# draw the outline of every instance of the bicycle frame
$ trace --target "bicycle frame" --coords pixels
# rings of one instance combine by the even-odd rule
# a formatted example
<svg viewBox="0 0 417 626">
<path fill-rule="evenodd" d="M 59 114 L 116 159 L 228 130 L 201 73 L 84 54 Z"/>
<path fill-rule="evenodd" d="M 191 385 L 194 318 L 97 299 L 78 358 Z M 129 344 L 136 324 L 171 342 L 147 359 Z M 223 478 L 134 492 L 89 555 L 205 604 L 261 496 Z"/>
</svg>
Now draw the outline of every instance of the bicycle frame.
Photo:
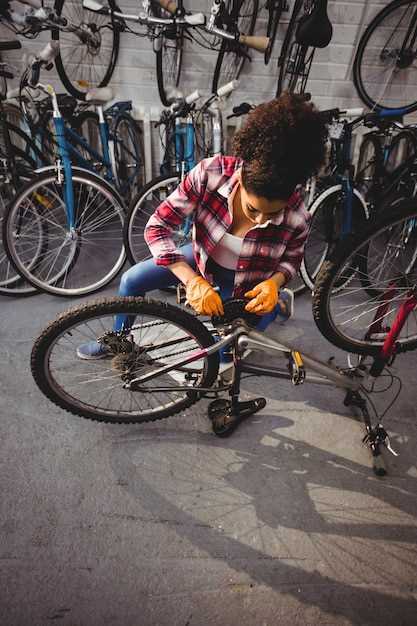
<svg viewBox="0 0 417 626">
<path fill-rule="evenodd" d="M 308 354 L 298 351 L 296 347 L 285 343 L 276 341 L 249 327 L 241 320 L 235 320 L 227 330 L 226 336 L 210 347 L 197 350 L 187 357 L 151 372 L 133 379 L 125 383 L 125 388 L 143 393 L 153 393 L 157 391 L 173 391 L 174 388 L 155 387 L 147 388 L 146 383 L 166 373 L 207 357 L 233 344 L 234 368 L 232 381 L 225 387 L 219 388 L 219 391 L 228 390 L 231 397 L 231 409 L 239 412 L 239 403 L 240 383 L 242 374 L 248 374 L 290 380 L 294 386 L 306 382 L 336 387 L 346 390 L 344 405 L 358 408 L 361 412 L 366 431 L 363 441 L 367 443 L 372 454 L 374 470 L 378 475 L 384 475 L 386 471 L 381 454 L 381 445 L 385 446 L 396 456 L 390 445 L 389 438 L 382 424 L 372 425 L 366 402 L 360 393 L 366 377 L 366 372 L 351 368 L 345 373 L 329 363 L 325 363 Z M 259 366 L 246 363 L 241 358 L 246 348 L 252 348 L 273 354 L 282 353 L 288 357 L 288 369 L 269 366 Z M 194 391 L 202 396 L 217 390 L 214 388 L 200 388 Z M 315 374 L 306 374 L 306 368 L 312 370 Z M 190 393 L 194 392 L 190 384 Z M 179 387 L 182 391 L 185 387 Z"/>
<path fill-rule="evenodd" d="M 172 371 L 211 355 L 233 344 L 237 347 L 235 361 L 236 371 L 290 380 L 295 384 L 299 384 L 305 380 L 314 383 L 340 387 L 353 392 L 359 391 L 362 381 L 340 372 L 337 368 L 298 351 L 296 347 L 280 343 L 255 330 L 251 329 L 242 322 L 233 329 L 222 339 L 209 348 L 203 348 L 184 358 L 145 375 L 135 378 L 126 384 L 127 388 L 134 388 L 163 374 Z M 293 373 L 283 369 L 272 367 L 250 365 L 242 361 L 239 357 L 247 347 L 274 353 L 283 353 L 288 356 L 298 354 L 304 364 L 320 376 L 300 375 L 298 381 L 294 382 L 296 379 Z M 304 366 L 298 368 L 300 373 Z M 142 392 L 147 390 L 139 388 Z"/>
</svg>

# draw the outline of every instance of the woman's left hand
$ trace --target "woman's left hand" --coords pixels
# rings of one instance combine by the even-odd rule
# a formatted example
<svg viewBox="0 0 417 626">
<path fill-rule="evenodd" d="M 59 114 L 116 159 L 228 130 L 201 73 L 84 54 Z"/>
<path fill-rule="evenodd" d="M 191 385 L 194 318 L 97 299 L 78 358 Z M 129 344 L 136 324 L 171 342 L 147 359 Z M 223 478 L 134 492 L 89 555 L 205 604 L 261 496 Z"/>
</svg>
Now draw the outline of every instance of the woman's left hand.
<svg viewBox="0 0 417 626">
<path fill-rule="evenodd" d="M 272 279 L 268 279 L 258 284 L 251 290 L 244 294 L 246 298 L 251 298 L 245 307 L 248 312 L 255 313 L 259 315 L 263 315 L 273 311 L 278 303 L 278 297 L 279 291 L 276 282 Z"/>
</svg>

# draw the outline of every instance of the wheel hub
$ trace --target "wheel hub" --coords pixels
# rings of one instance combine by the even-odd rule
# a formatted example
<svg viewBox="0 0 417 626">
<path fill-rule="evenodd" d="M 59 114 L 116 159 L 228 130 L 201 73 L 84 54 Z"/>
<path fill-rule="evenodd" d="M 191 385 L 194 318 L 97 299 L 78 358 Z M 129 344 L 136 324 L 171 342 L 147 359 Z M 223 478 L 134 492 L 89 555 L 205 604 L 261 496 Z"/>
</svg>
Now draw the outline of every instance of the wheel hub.
<svg viewBox="0 0 417 626">
<path fill-rule="evenodd" d="M 412 63 L 414 59 L 414 54 L 412 50 L 413 49 L 406 49 L 400 54 L 396 64 L 399 69 L 405 69 L 411 66 Z"/>
<path fill-rule="evenodd" d="M 92 56 L 98 56 L 101 48 L 102 39 L 99 31 L 94 23 L 83 25 L 83 26 L 79 36 L 82 43 L 88 47 L 88 53 Z"/>
</svg>

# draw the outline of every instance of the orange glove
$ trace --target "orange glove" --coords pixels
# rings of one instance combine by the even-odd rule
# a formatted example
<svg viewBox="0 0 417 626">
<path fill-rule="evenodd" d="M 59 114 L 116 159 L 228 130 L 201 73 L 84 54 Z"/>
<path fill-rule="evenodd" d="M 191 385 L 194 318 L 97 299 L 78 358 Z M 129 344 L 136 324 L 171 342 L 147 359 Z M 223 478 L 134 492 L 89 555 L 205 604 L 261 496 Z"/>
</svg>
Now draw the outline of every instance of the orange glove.
<svg viewBox="0 0 417 626">
<path fill-rule="evenodd" d="M 222 301 L 219 295 L 205 279 L 201 276 L 195 276 L 186 283 L 186 298 L 188 302 L 197 313 L 213 316 L 214 315 L 223 315 L 224 311 Z"/>
<path fill-rule="evenodd" d="M 278 296 L 279 292 L 275 281 L 271 279 L 267 279 L 257 285 L 251 290 L 244 294 L 246 298 L 252 298 L 245 307 L 245 310 L 259 315 L 263 315 L 272 311 L 278 303 Z"/>
</svg>

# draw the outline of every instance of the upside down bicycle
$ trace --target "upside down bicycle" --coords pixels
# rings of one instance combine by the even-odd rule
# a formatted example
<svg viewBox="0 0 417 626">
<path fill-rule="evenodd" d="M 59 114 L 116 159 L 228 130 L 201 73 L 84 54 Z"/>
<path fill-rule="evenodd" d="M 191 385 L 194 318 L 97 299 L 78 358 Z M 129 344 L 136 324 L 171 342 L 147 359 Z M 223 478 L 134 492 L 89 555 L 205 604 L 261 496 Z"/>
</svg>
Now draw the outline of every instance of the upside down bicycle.
<svg viewBox="0 0 417 626">
<path fill-rule="evenodd" d="M 313 299 L 314 318 L 323 335 L 335 345 L 358 356 L 356 363 L 343 368 L 322 361 L 285 342 L 278 342 L 253 329 L 257 316 L 244 311 L 244 300 L 231 300 L 224 302 L 224 315 L 205 324 L 194 315 L 176 306 L 144 298 L 113 298 L 82 305 L 62 314 L 45 329 L 34 344 L 31 360 L 32 373 L 41 391 L 58 406 L 77 415 L 98 421 L 124 423 L 154 421 L 178 413 L 204 397 L 217 398 L 211 406 L 212 418 L 224 420 L 216 434 L 227 435 L 233 428 L 226 427 L 229 420 L 236 425 L 240 420 L 264 407 L 265 399 L 261 398 L 243 403 L 239 400 L 241 374 L 289 379 L 295 385 L 307 382 L 336 386 L 346 391 L 344 405 L 356 407 L 361 411 L 366 429 L 364 440 L 371 450 L 374 470 L 379 475 L 386 473 L 380 449 L 385 446 L 393 453 L 387 433 L 370 398 L 378 378 L 384 371 L 393 385 L 395 378 L 388 368 L 397 354 L 417 347 L 417 203 L 405 202 L 395 213 L 370 224 L 365 232 L 339 249 L 337 255 L 326 261 L 318 277 Z M 267 365 L 257 366 L 241 360 L 246 347 L 286 356 L 286 368 Z M 109 357 L 95 362 L 77 359 L 76 350 L 79 344 L 89 340 L 98 341 L 108 348 Z M 219 351 L 231 347 L 234 366 L 232 381 L 219 377 Z M 353 264 L 355 275 L 344 289 L 335 293 L 334 286 L 347 270 L 351 276 Z M 116 316 L 124 315 L 126 320 L 120 331 L 113 331 Z M 374 409 L 378 419 L 373 425 L 368 408 L 368 402 Z M 229 400 L 216 397 L 223 392 L 229 392 Z"/>
</svg>

